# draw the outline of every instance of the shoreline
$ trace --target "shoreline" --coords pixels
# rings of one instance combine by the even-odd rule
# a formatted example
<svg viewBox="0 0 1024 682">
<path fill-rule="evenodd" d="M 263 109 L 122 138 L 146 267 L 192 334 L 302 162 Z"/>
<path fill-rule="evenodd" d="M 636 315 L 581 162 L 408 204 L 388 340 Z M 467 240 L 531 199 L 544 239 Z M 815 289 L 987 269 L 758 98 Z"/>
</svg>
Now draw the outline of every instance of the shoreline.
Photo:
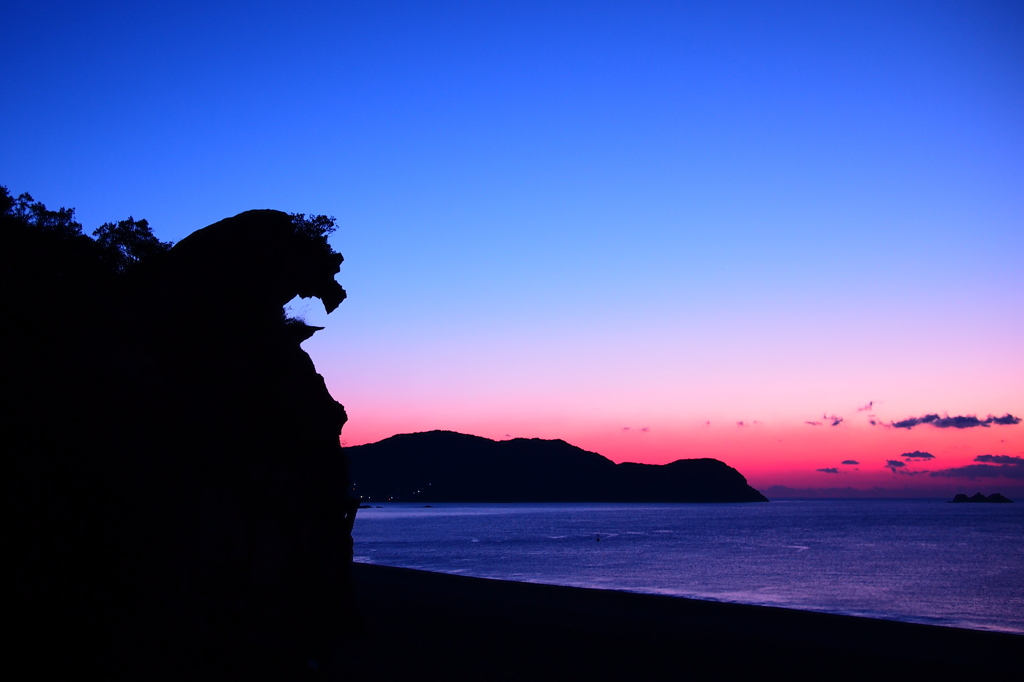
<svg viewBox="0 0 1024 682">
<path fill-rule="evenodd" d="M 505 582 L 560 587 L 598 592 L 611 592 L 668 598 L 701 603 L 724 604 L 771 609 L 787 612 L 806 613 L 874 621 L 891 622 L 970 632 L 983 632 L 1021 637 L 1024 641 L 1024 630 L 1002 629 L 995 627 L 975 627 L 946 622 L 930 622 L 923 618 L 915 620 L 912 616 L 904 617 L 893 617 L 883 613 L 878 614 L 847 612 L 822 608 L 802 608 L 797 606 L 749 601 L 717 598 L 713 596 L 697 596 L 690 594 L 681 594 L 668 591 L 658 592 L 626 587 L 605 586 L 522 580 L 512 578 L 476 576 L 468 573 L 448 573 L 443 570 L 384 565 L 357 559 L 354 564 L 362 566 L 371 566 L 383 568 L 399 568 L 421 573 L 480 579 L 496 582 Z"/>
<path fill-rule="evenodd" d="M 340 679 L 354 672 L 369 679 L 399 679 L 414 675 L 420 679 L 552 679 L 569 676 L 597 679 L 652 679 L 656 677 L 688 675 L 757 674 L 778 670 L 794 676 L 872 674 L 895 668 L 921 673 L 1007 673 L 1016 669 L 1024 636 L 787 609 L 624 592 L 485 579 L 366 564 L 352 565 L 355 600 L 363 621 L 358 633 L 344 638 L 334 655 Z"/>
</svg>

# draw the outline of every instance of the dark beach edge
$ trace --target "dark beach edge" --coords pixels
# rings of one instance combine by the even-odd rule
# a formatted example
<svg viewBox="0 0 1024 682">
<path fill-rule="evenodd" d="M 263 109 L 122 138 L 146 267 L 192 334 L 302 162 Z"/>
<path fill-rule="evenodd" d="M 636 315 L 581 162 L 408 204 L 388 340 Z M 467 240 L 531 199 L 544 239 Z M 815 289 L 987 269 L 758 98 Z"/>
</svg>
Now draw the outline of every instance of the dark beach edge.
<svg viewBox="0 0 1024 682">
<path fill-rule="evenodd" d="M 459 680 L 576 679 L 646 679 L 782 673 L 796 677 L 829 676 L 843 678 L 897 670 L 919 674 L 1009 673 L 1024 649 L 1024 636 L 682 598 L 482 579 L 355 563 L 353 573 L 357 604 L 363 617 L 359 632 L 340 641 L 332 662 L 325 661 L 321 671 L 329 678 Z"/>
</svg>

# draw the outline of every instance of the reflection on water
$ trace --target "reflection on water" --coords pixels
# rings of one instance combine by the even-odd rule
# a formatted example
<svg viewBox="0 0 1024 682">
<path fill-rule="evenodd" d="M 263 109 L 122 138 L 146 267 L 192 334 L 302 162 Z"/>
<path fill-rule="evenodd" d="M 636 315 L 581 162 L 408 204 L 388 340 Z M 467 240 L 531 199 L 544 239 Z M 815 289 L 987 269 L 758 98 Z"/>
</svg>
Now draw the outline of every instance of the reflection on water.
<svg viewBox="0 0 1024 682">
<path fill-rule="evenodd" d="M 481 577 L 630 591 L 849 614 L 931 624 L 1024 633 L 1024 505 L 953 505 L 938 501 L 857 501 L 803 501 L 724 505 L 624 504 L 435 505 L 431 508 L 396 504 L 360 511 L 354 529 L 356 561 Z"/>
</svg>

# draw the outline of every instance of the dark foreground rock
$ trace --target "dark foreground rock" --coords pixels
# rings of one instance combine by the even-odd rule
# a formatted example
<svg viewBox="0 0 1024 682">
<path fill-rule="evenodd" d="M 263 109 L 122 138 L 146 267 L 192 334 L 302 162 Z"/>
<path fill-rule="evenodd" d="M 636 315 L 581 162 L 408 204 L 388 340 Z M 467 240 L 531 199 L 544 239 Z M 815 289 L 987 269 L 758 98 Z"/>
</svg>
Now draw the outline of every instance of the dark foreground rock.
<svg viewBox="0 0 1024 682">
<path fill-rule="evenodd" d="M 516 439 L 501 441 L 447 431 L 396 435 L 376 443 L 346 448 L 352 464 L 353 494 L 367 501 L 524 502 L 762 502 L 767 501 L 738 471 L 715 459 L 680 460 L 664 465 L 628 463 L 617 464 L 596 453 L 586 451 L 560 440 Z"/>
<path fill-rule="evenodd" d="M 4 662 L 23 679 L 288 679 L 318 657 L 351 625 L 351 525 L 356 509 L 347 495 L 349 471 L 337 437 L 347 417 L 298 343 L 316 330 L 284 317 L 281 306 L 296 295 L 320 297 L 330 312 L 345 295 L 333 278 L 343 259 L 328 246 L 324 228 L 276 211 L 251 211 L 210 226 L 128 269 L 112 269 L 96 244 L 86 236 L 8 212 L 3 215 L 0 259 L 0 314 L 6 323 L 0 402 L 5 548 L 4 614 L 10 654 Z"/>
</svg>

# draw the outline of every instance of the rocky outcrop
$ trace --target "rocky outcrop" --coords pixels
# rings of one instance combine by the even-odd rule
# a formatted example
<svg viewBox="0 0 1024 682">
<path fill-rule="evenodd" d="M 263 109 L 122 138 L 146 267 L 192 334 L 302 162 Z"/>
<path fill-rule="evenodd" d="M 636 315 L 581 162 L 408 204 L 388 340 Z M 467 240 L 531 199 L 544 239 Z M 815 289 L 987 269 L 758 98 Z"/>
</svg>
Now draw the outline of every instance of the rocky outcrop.
<svg viewBox="0 0 1024 682">
<path fill-rule="evenodd" d="M 529 502 L 750 502 L 767 501 L 738 471 L 715 459 L 683 459 L 664 465 L 628 463 L 616 464 L 601 455 L 580 449 L 561 440 L 521 439 L 499 441 L 447 431 L 395 435 L 380 442 L 346 448 L 352 467 L 353 494 L 366 501 Z"/>
<path fill-rule="evenodd" d="M 324 231 L 278 211 L 249 211 L 203 229 L 124 274 L 107 271 L 90 239 L 75 234 L 55 235 L 5 215 L 1 313 L 11 325 L 0 399 L 8 576 L 7 618 L 18 627 L 12 649 L 43 679 L 96 676 L 109 679 L 231 679 L 249 677 L 288 679 L 321 655 L 352 618 L 349 575 L 355 502 L 348 497 L 348 469 L 338 438 L 346 417 L 299 343 L 317 329 L 284 317 L 281 306 L 296 295 L 319 297 L 330 311 L 345 297 L 334 278 L 343 259 L 328 246 Z"/>
<path fill-rule="evenodd" d="M 998 493 L 987 496 L 979 492 L 974 495 L 969 497 L 965 494 L 958 494 L 949 502 L 956 503 L 1012 503 L 1013 501 Z"/>
</svg>

